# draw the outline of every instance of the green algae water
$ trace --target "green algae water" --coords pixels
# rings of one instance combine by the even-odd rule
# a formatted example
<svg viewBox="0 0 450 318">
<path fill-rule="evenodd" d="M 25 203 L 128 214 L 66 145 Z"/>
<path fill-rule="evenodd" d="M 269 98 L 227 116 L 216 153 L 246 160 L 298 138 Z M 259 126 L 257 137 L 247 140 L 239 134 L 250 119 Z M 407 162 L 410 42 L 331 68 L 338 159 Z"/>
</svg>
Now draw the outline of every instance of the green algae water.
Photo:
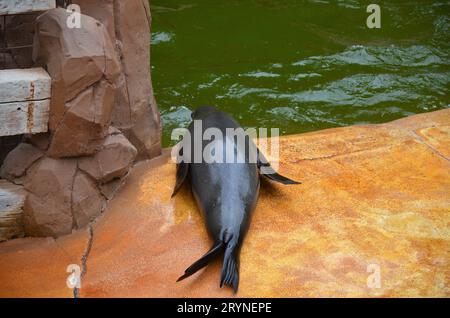
<svg viewBox="0 0 450 318">
<path fill-rule="evenodd" d="M 152 81 L 163 124 L 163 142 L 165 146 L 173 145 L 169 137 L 173 128 L 188 126 L 191 111 L 201 105 L 213 105 L 232 114 L 244 127 L 280 127 L 280 134 L 291 134 L 347 125 L 385 122 L 409 115 L 449 107 L 450 1 L 377 1 L 381 9 L 381 29 L 369 29 L 366 24 L 368 4 L 374 2 L 351 0 L 346 1 L 240 0 L 151 0 L 152 17 Z"/>
</svg>

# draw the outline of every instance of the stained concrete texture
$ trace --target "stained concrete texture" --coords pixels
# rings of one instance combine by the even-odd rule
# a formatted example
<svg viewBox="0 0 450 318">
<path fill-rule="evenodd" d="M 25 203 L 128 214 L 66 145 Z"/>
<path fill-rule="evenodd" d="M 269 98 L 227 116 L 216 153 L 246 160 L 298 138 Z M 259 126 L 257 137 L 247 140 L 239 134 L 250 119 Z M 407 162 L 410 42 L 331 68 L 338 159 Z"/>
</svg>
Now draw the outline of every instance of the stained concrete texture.
<svg viewBox="0 0 450 318">
<path fill-rule="evenodd" d="M 263 180 L 259 201 L 241 254 L 240 287 L 236 296 L 227 288 L 219 289 L 221 259 L 184 281 L 175 282 L 188 266 L 206 252 L 211 245 L 200 213 L 186 185 L 174 199 L 170 198 L 175 180 L 175 167 L 167 151 L 163 156 L 137 164 L 104 213 L 90 228 L 58 239 L 18 239 L 0 244 L 0 296 L 50 296 L 73 297 L 72 290 L 66 287 L 67 267 L 72 261 L 80 265 L 84 274 L 77 295 L 83 297 L 371 297 L 449 296 L 450 251 L 450 109 L 418 115 L 382 125 L 346 127 L 280 138 L 280 173 L 304 183 L 289 187 Z"/>
</svg>

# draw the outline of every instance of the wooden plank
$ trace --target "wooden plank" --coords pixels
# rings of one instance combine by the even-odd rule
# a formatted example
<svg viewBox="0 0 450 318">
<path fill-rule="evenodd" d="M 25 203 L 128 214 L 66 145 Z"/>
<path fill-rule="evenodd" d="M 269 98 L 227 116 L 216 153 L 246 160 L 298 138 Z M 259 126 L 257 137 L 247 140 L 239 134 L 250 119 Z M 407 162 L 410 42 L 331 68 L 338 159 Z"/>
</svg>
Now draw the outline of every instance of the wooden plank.
<svg viewBox="0 0 450 318">
<path fill-rule="evenodd" d="M 43 11 L 52 9 L 56 7 L 56 0 L 0 0 L 0 15 L 27 13 L 39 11 Z"/>
<path fill-rule="evenodd" d="M 36 133 L 47 132 L 48 128 L 49 113 L 50 103 L 50 99 L 44 99 L 46 100 L 34 101 L 29 101 L 5 103 L 0 104 L 0 136 L 9 136 L 30 133 Z"/>
<path fill-rule="evenodd" d="M 51 97 L 51 79 L 48 73 L 42 68 L 31 68 L 29 69 L 18 69 L 0 70 L 0 103 L 47 99 Z"/>
<path fill-rule="evenodd" d="M 22 219 L 23 215 L 23 208 L 26 195 L 26 191 L 20 186 L 15 185 L 5 180 L 0 180 L 0 241 L 9 240 L 7 239 L 24 236 L 24 232 Z"/>
</svg>

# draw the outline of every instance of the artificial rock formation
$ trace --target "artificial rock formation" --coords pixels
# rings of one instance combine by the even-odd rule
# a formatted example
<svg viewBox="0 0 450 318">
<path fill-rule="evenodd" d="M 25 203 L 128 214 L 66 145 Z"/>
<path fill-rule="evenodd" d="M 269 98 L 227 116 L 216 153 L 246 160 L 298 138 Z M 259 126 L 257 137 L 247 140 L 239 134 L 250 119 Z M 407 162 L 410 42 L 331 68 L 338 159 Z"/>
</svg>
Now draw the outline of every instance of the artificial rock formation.
<svg viewBox="0 0 450 318">
<path fill-rule="evenodd" d="M 69 157 L 94 154 L 100 147 L 104 139 L 107 135 L 114 103 L 114 91 L 113 86 L 104 80 L 99 82 L 93 86 L 89 87 L 72 100 L 65 104 L 66 112 L 55 130 L 49 149 L 49 155 L 56 157 Z"/>
<path fill-rule="evenodd" d="M 81 159 L 79 163 L 79 168 L 96 180 L 103 184 L 113 180 L 124 176 L 128 171 L 135 159 L 137 154 L 136 148 L 121 134 L 113 134 L 107 137 L 101 149 L 95 156 Z"/>
<path fill-rule="evenodd" d="M 55 237 L 71 233 L 73 229 L 78 229 L 85 226 L 102 212 L 105 207 L 106 203 L 121 184 L 122 180 L 133 164 L 137 154 L 135 147 L 116 129 L 110 128 L 109 133 L 100 146 L 98 152 L 93 156 L 88 156 L 73 158 L 52 158 L 30 144 L 22 143 L 9 154 L 2 169 L 2 174 L 18 184 L 24 180 L 25 189 L 29 192 L 25 201 L 24 212 L 24 226 L 26 235 L 33 236 L 50 236 Z M 23 154 L 28 154 L 28 161 L 23 158 Z"/>
<path fill-rule="evenodd" d="M 24 215 L 24 225 L 26 234 L 33 236 L 57 236 L 70 233 L 73 227 L 72 206 L 72 197 L 73 181 L 76 173 L 77 163 L 75 159 L 61 159 L 45 158 L 38 163 L 29 174 L 25 183 L 25 188 L 30 192 L 25 200 Z"/>
<path fill-rule="evenodd" d="M 114 103 L 115 87 L 114 82 L 121 70 L 114 47 L 105 28 L 100 22 L 89 16 L 81 15 L 81 28 L 69 28 L 66 23 L 70 13 L 63 9 L 53 9 L 37 17 L 33 54 L 35 61 L 46 67 L 52 79 L 51 105 L 50 110 L 49 133 L 28 137 L 29 144 L 21 144 L 11 154 L 11 159 L 7 158 L 2 171 L 3 176 L 10 179 L 21 177 L 27 171 L 25 179 L 25 187 L 28 192 L 24 207 L 24 229 L 27 236 L 51 236 L 55 237 L 69 233 L 74 229 L 83 227 L 103 210 L 106 199 L 101 193 L 95 180 L 78 169 L 78 157 L 96 154 L 101 149 L 109 131 Z M 25 159 L 26 151 L 32 154 Z M 30 167 L 38 159 L 37 163 Z"/>
<path fill-rule="evenodd" d="M 22 177 L 26 172 L 27 170 L 32 164 L 43 156 L 43 152 L 37 148 L 30 144 L 24 143 L 20 143 L 15 149 L 8 153 L 2 166 L 0 170 L 0 177 L 8 180 L 14 182 L 18 178 Z"/>
<path fill-rule="evenodd" d="M 81 27 L 70 28 L 66 23 L 72 13 L 60 8 L 47 11 L 36 17 L 21 19 L 7 19 L 8 27 L 18 30 L 29 30 L 23 40 L 18 32 L 6 35 L 10 44 L 20 44 L 24 41 L 33 42 L 32 56 L 35 63 L 45 68 L 51 77 L 51 98 L 49 122 L 49 132 L 36 135 L 28 135 L 6 158 L 0 172 L 0 176 L 17 184 L 24 184 L 27 194 L 24 207 L 24 232 L 30 236 L 61 236 L 85 226 L 103 211 L 107 201 L 113 197 L 135 160 L 154 157 L 160 153 L 160 139 L 161 129 L 158 114 L 151 87 L 149 58 L 150 24 L 149 5 L 144 1 L 123 1 L 103 0 L 99 1 L 72 1 L 81 7 Z M 6 25 L 0 24 L 1 31 Z"/>
<path fill-rule="evenodd" d="M 34 60 L 46 66 L 52 78 L 52 94 L 51 115 L 49 128 L 56 137 L 52 139 L 49 152 L 52 157 L 63 157 L 86 154 L 95 152 L 95 146 L 84 149 L 65 149 L 66 131 L 58 132 L 59 129 L 70 130 L 65 124 L 65 116 L 71 106 L 71 102 L 87 89 L 102 79 L 113 85 L 114 105 L 108 118 L 112 125 L 120 129 L 138 151 L 138 159 L 150 158 L 159 154 L 161 147 L 161 129 L 159 115 L 153 93 L 150 77 L 150 24 L 151 20 L 148 2 L 141 0 L 120 1 L 106 0 L 97 2 L 77 0 L 72 2 L 79 5 L 82 13 L 81 24 L 83 28 L 67 28 L 66 23 L 69 13 L 62 9 L 51 10 L 40 16 L 37 20 L 35 39 Z M 104 137 L 108 125 L 99 132 Z M 82 118 L 83 125 L 88 121 Z"/>
<path fill-rule="evenodd" d="M 111 97 L 114 89 L 111 85 L 120 72 L 120 67 L 110 38 L 103 25 L 96 20 L 86 15 L 81 15 L 81 28 L 68 28 L 67 23 L 70 13 L 60 8 L 46 12 L 37 18 L 36 27 L 34 57 L 37 62 L 45 65 L 52 79 L 51 114 L 49 124 L 49 129 L 54 135 L 51 141 L 49 153 L 54 157 L 67 157 L 94 153 L 97 145 L 90 146 L 92 139 L 100 139 L 106 136 L 111 118 L 111 114 L 114 101 Z M 66 145 L 68 138 L 68 132 L 74 128 L 81 130 L 88 130 L 86 134 L 76 136 L 75 145 Z M 100 128 L 97 121 L 102 121 Z M 89 135 L 96 130 L 94 136 Z M 87 144 L 86 148 L 79 147 Z"/>
<path fill-rule="evenodd" d="M 116 43 L 116 50 L 121 62 L 123 72 L 119 74 L 115 82 L 117 88 L 115 105 L 112 116 L 112 123 L 115 127 L 119 128 L 138 150 L 138 159 L 151 158 L 160 154 L 161 148 L 161 130 L 159 114 L 153 94 L 153 90 L 150 79 L 150 48 L 149 43 L 151 18 L 149 6 L 149 2 L 145 0 L 130 0 L 126 1 L 116 0 L 102 0 L 95 3 L 89 0 L 75 0 L 71 2 L 79 5 L 82 13 L 96 18 L 105 26 L 112 41 Z"/>
<path fill-rule="evenodd" d="M 97 188 L 94 182 L 87 176 L 81 172 L 78 172 L 74 178 L 72 198 L 72 210 L 75 226 L 77 228 L 81 228 L 83 227 L 95 218 L 104 207 L 105 199 Z"/>
</svg>

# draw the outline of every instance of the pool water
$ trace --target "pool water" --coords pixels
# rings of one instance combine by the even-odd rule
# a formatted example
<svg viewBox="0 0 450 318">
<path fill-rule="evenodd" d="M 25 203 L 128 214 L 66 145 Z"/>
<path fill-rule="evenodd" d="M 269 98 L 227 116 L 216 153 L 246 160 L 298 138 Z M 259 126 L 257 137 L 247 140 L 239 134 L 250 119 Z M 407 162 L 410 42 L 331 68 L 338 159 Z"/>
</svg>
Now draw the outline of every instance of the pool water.
<svg viewBox="0 0 450 318">
<path fill-rule="evenodd" d="M 279 127 L 282 134 L 291 134 L 347 125 L 385 122 L 413 114 L 449 107 L 450 54 L 450 1 L 377 1 L 381 9 L 381 29 L 368 29 L 366 6 L 374 1 L 275 0 L 150 0 L 153 18 L 151 57 L 153 85 L 163 124 L 163 145 L 168 146 L 174 143 L 170 139 L 172 129 L 189 125 L 191 111 L 201 105 L 213 105 L 232 114 L 244 127 Z"/>
</svg>

